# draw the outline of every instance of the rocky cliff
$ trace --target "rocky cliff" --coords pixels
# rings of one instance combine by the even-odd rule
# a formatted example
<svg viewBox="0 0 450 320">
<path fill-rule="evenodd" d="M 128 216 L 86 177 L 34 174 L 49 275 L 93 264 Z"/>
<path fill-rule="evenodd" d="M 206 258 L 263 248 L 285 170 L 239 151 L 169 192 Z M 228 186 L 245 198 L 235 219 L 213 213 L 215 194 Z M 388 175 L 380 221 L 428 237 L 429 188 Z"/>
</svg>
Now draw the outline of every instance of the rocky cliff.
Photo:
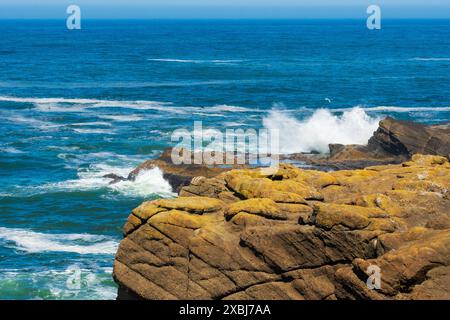
<svg viewBox="0 0 450 320">
<path fill-rule="evenodd" d="M 124 227 L 124 238 L 119 246 L 114 265 L 114 279 L 119 285 L 119 298 L 170 299 L 450 299 L 450 165 L 446 157 L 413 155 L 410 161 L 399 164 L 368 167 L 364 169 L 327 172 L 304 170 L 283 163 L 275 175 L 263 175 L 259 169 L 237 169 L 205 177 L 194 178 L 189 185 L 182 187 L 178 198 L 157 200 L 144 203 L 132 211 Z M 379 268 L 381 288 L 372 290 L 366 284 L 373 266 Z M 380 145 L 390 139 L 387 134 L 379 133 L 377 140 Z M 407 151 L 428 150 L 429 143 Z"/>
</svg>

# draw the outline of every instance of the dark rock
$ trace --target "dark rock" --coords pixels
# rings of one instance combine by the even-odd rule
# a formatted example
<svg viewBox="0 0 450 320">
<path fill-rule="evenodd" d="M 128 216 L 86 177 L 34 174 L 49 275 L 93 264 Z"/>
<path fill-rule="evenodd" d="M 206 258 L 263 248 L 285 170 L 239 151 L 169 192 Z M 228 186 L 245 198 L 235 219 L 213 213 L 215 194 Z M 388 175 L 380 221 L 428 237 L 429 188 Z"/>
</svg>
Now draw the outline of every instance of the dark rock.
<svg viewBox="0 0 450 320">
<path fill-rule="evenodd" d="M 450 127 L 447 125 L 435 125 L 429 126 L 408 121 L 402 121 L 396 120 L 388 116 L 385 120 L 380 121 L 379 128 L 369 140 L 368 147 L 371 152 L 382 152 L 397 156 L 405 156 L 410 157 L 415 153 L 423 154 L 438 155 L 448 157 L 450 153 Z"/>
<path fill-rule="evenodd" d="M 330 157 L 334 157 L 337 154 L 343 150 L 344 150 L 345 146 L 346 145 L 340 144 L 329 144 L 329 155 Z"/>
<path fill-rule="evenodd" d="M 123 177 L 116 174 L 114 174 L 110 173 L 112 174 L 107 174 L 102 177 L 105 178 L 111 179 L 113 180 L 109 183 L 112 184 L 116 183 L 120 181 L 125 181 L 129 179 Z"/>
</svg>

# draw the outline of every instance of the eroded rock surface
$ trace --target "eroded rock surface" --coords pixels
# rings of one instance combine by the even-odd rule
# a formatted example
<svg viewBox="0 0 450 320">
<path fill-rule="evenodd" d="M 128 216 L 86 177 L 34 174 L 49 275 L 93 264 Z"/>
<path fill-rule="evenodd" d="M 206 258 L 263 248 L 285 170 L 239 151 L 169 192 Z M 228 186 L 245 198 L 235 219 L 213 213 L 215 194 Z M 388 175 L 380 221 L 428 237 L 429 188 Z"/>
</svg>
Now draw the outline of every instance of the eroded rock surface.
<svg viewBox="0 0 450 320">
<path fill-rule="evenodd" d="M 290 165 L 282 164 L 277 174 L 265 175 L 258 169 L 242 169 L 223 172 L 214 177 L 198 177 L 188 186 L 183 187 L 178 198 L 145 202 L 131 213 L 124 227 L 124 236 L 117 253 L 114 266 L 114 277 L 119 286 L 119 298 L 170 299 L 450 299 L 450 165 L 446 157 L 414 155 L 411 160 L 402 164 L 370 167 L 362 170 L 349 170 L 326 172 L 299 169 Z M 381 289 L 371 291 L 366 283 L 372 265 L 381 269 Z"/>
</svg>

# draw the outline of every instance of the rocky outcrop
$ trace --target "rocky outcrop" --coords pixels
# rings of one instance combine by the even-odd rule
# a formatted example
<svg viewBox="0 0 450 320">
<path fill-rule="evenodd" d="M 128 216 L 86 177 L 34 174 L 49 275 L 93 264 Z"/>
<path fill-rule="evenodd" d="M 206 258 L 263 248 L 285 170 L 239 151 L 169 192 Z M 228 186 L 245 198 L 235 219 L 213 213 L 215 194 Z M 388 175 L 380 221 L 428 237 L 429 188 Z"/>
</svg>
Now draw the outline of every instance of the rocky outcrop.
<svg viewBox="0 0 450 320">
<path fill-rule="evenodd" d="M 129 174 L 127 178 L 129 180 L 134 180 L 137 175 L 142 171 L 148 170 L 157 167 L 163 171 L 163 178 L 169 182 L 175 192 L 179 192 L 182 187 L 190 184 L 193 178 L 198 176 L 209 177 L 213 177 L 230 169 L 218 166 L 211 166 L 200 164 L 174 164 L 171 158 L 173 148 L 167 148 L 157 159 L 145 161 Z M 190 154 L 185 150 L 183 151 L 188 153 L 193 163 L 194 154 Z"/>
<path fill-rule="evenodd" d="M 360 169 L 369 166 L 401 163 L 410 159 L 413 153 L 420 153 L 444 156 L 448 158 L 450 153 L 450 127 L 446 124 L 428 126 L 406 121 L 398 121 L 388 117 L 380 122 L 378 129 L 366 145 L 351 145 L 329 144 L 330 154 L 296 154 L 280 155 L 281 160 L 293 162 L 312 169 L 326 171 L 333 170 Z M 193 164 L 196 156 L 203 158 L 203 154 L 192 153 L 184 149 L 176 149 L 168 148 L 156 159 L 146 161 L 135 169 L 126 177 L 122 177 L 115 174 L 108 174 L 103 177 L 111 179 L 111 184 L 126 180 L 133 181 L 140 172 L 157 167 L 162 170 L 164 179 L 168 181 L 174 192 L 180 192 L 182 187 L 198 183 L 191 181 L 195 177 L 204 177 L 211 178 L 232 169 L 243 168 L 248 168 L 249 153 L 244 155 L 244 164 L 238 164 L 237 154 L 219 154 L 222 159 L 234 157 L 234 165 L 183 164 L 174 164 L 171 157 L 172 152 L 183 153 Z"/>
<path fill-rule="evenodd" d="M 450 165 L 446 157 L 414 155 L 411 160 L 400 164 L 374 166 L 359 170 L 346 170 L 331 172 L 301 169 L 283 163 L 277 173 L 269 175 L 258 169 L 236 169 L 208 177 L 197 177 L 187 186 L 182 187 L 178 198 L 145 202 L 132 211 L 124 227 L 124 237 L 119 246 L 114 265 L 114 278 L 119 286 L 119 298 L 172 299 L 450 299 Z M 381 288 L 372 290 L 367 284 L 373 265 L 381 271 Z"/>
<path fill-rule="evenodd" d="M 450 155 L 450 127 L 447 125 L 438 125 L 428 126 L 417 123 L 406 121 L 399 121 L 389 117 L 379 122 L 379 127 L 372 137 L 368 142 L 368 147 L 371 152 L 376 153 L 376 152 L 398 156 L 404 156 L 409 157 L 417 153 L 421 154 L 440 155 L 448 158 Z"/>
<path fill-rule="evenodd" d="M 396 120 L 390 117 L 388 117 L 379 122 L 379 127 L 374 133 L 366 145 L 353 145 L 329 144 L 329 155 L 319 155 L 301 154 L 285 155 L 286 159 L 301 161 L 307 164 L 321 168 L 329 168 L 337 170 L 348 169 L 360 169 L 368 166 L 388 164 L 397 164 L 409 160 L 413 154 L 424 154 L 437 155 L 450 158 L 450 127 L 448 124 L 432 125 L 425 125 L 413 122 Z"/>
</svg>

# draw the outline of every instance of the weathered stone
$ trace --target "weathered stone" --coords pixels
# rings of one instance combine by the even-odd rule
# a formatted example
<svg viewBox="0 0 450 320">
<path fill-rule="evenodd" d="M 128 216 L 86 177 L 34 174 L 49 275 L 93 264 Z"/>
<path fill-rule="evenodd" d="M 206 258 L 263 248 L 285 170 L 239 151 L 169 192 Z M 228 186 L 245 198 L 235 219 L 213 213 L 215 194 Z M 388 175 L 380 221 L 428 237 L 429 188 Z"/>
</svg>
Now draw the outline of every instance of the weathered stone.
<svg viewBox="0 0 450 320">
<path fill-rule="evenodd" d="M 228 219 L 230 219 L 238 213 L 243 212 L 261 216 L 266 218 L 273 219 L 285 220 L 287 219 L 286 215 L 282 213 L 276 202 L 270 199 L 262 198 L 258 199 L 250 199 L 233 203 L 226 207 L 224 215 Z"/>
<path fill-rule="evenodd" d="M 188 212 L 200 214 L 217 211 L 223 208 L 223 202 L 217 199 L 210 198 L 204 197 L 180 197 L 173 199 L 162 199 L 152 202 L 157 206 L 162 208 L 171 209 L 183 210 Z"/>
<path fill-rule="evenodd" d="M 114 279 L 119 285 L 119 298 L 173 299 L 448 299 L 450 251 L 450 165 L 445 157 L 415 155 L 405 164 L 376 166 L 360 170 L 345 170 L 325 173 L 313 170 L 303 170 L 281 163 L 279 172 L 264 175 L 259 169 L 242 169 L 223 172 L 213 177 L 204 176 L 193 180 L 191 185 L 183 188 L 181 197 L 145 202 L 131 213 L 124 227 L 125 238 L 120 243 L 114 267 Z M 378 266 L 381 271 L 381 290 L 370 290 L 367 285 L 369 266 Z"/>
</svg>

